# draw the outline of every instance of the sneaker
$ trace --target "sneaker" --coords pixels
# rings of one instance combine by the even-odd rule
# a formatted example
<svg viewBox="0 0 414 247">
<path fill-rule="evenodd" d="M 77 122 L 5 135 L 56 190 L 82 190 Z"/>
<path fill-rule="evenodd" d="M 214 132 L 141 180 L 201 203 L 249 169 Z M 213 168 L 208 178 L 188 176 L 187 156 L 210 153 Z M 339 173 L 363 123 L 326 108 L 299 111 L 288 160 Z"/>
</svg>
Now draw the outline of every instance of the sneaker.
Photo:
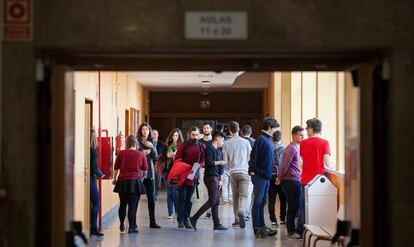
<svg viewBox="0 0 414 247">
<path fill-rule="evenodd" d="M 249 216 L 245 216 L 245 221 L 250 221 L 250 217 Z"/>
<path fill-rule="evenodd" d="M 197 221 L 198 220 L 194 219 L 194 217 L 190 217 L 189 221 L 192 227 L 196 232 L 197 230 L 197 226 L 196 228 Z"/>
<path fill-rule="evenodd" d="M 264 228 L 267 230 L 267 235 L 270 236 L 274 236 L 279 232 L 275 229 L 272 229 L 267 227 Z"/>
<path fill-rule="evenodd" d="M 245 228 L 246 225 L 245 220 L 244 214 L 241 212 L 239 212 L 238 215 L 239 222 L 240 228 L 243 228 L 241 229 Z"/>
<path fill-rule="evenodd" d="M 285 220 L 281 220 L 280 224 L 283 225 L 287 224 L 286 223 Z"/>
<path fill-rule="evenodd" d="M 276 222 L 271 222 L 271 226 L 274 228 L 280 227 L 278 226 L 280 225 Z"/>
<path fill-rule="evenodd" d="M 228 228 L 223 226 L 224 225 L 219 224 L 221 225 L 215 226 L 213 230 L 228 230 Z"/>
<path fill-rule="evenodd" d="M 211 212 L 207 212 L 205 216 L 206 218 L 210 218 L 212 216 Z"/>
<path fill-rule="evenodd" d="M 266 238 L 268 235 L 268 231 L 264 228 L 258 228 L 260 229 L 255 229 L 254 232 L 256 238 Z"/>
<path fill-rule="evenodd" d="M 173 216 L 171 215 L 167 217 L 168 220 L 172 220 L 173 218 Z"/>
<path fill-rule="evenodd" d="M 124 224 L 122 223 L 121 223 L 119 228 L 120 230 L 120 232 L 124 232 L 125 228 Z"/>
<path fill-rule="evenodd" d="M 303 238 L 297 233 L 291 233 L 289 234 L 288 234 L 286 238 L 289 240 L 299 240 Z"/>
</svg>

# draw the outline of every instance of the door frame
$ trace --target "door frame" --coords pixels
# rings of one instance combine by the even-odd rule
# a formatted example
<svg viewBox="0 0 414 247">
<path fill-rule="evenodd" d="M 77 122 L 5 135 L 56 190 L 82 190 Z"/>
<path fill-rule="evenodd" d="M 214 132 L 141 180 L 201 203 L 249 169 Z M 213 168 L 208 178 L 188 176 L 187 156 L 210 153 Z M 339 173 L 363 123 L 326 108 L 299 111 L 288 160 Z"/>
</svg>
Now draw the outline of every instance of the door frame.
<svg viewBox="0 0 414 247">
<path fill-rule="evenodd" d="M 84 220 L 85 224 L 82 228 L 86 231 L 90 231 L 90 204 L 91 206 L 90 199 L 90 172 L 91 174 L 90 165 L 90 131 L 93 127 L 93 101 L 88 99 L 85 99 L 85 110 L 86 110 L 86 106 L 89 105 L 89 118 L 88 122 L 89 124 L 88 129 L 85 124 L 85 127 L 84 134 L 85 132 L 84 151 L 84 183 L 85 181 L 84 188 Z M 85 123 L 86 125 L 86 112 L 85 113 Z"/>
<path fill-rule="evenodd" d="M 58 94 L 63 96 L 70 84 L 65 83 L 65 72 L 75 70 L 108 70 L 129 71 L 133 70 L 142 71 L 148 70 L 153 71 L 173 70 L 178 71 L 284 71 L 307 70 L 328 71 L 349 70 L 365 66 L 373 68 L 383 56 L 383 52 L 379 50 L 347 51 L 331 52 L 290 53 L 269 51 L 245 50 L 226 51 L 220 50 L 208 50 L 186 49 L 173 52 L 160 50 L 147 50 L 143 52 L 120 51 L 116 52 L 100 51 L 44 51 L 44 58 L 54 61 L 55 65 L 51 68 L 52 74 L 51 81 L 49 85 L 52 99 L 52 110 L 56 105 L 64 112 L 68 110 L 73 99 L 57 98 Z M 385 132 L 381 143 L 375 142 L 372 134 L 361 135 L 361 148 L 365 148 L 361 155 L 361 161 L 365 161 L 360 167 L 365 183 L 361 189 L 361 198 L 373 198 L 372 202 L 387 203 L 386 195 L 374 192 L 387 191 L 386 185 L 374 177 L 382 175 L 387 166 L 387 160 L 384 153 L 377 154 L 376 150 L 383 150 L 383 146 L 387 141 L 388 136 Z M 375 123 L 387 121 L 387 109 L 379 97 L 369 97 L 375 94 L 387 95 L 387 86 L 378 86 L 373 82 L 361 84 L 361 103 L 365 98 L 367 106 L 360 109 L 361 133 L 378 133 L 378 127 Z M 386 246 L 389 241 L 388 234 L 374 234 L 374 230 L 382 229 L 381 231 L 389 232 L 388 218 L 382 216 L 388 214 L 390 208 L 386 205 L 382 205 L 382 213 L 361 204 L 361 231 L 360 236 L 365 236 L 363 246 Z M 41 104 L 40 115 L 52 119 L 56 119 L 58 124 L 53 123 L 50 134 L 52 140 L 59 141 L 74 137 L 65 135 L 71 131 L 62 132 L 65 127 L 72 128 L 70 124 L 61 126 L 65 122 L 64 114 L 51 110 L 46 106 Z M 52 210 L 55 204 L 63 205 L 68 201 L 73 200 L 67 192 L 56 198 L 56 192 L 51 190 L 52 196 L 58 202 L 50 201 L 44 204 L 44 210 Z M 54 228 L 62 231 L 66 230 L 70 218 L 51 224 Z M 52 185 L 57 187 L 59 192 L 70 191 L 65 185 L 52 180 Z M 52 177 L 60 177 L 64 180 L 64 166 L 53 172 Z M 61 152 L 55 153 L 55 157 L 59 158 L 61 164 L 65 164 L 65 153 L 62 149 Z M 54 158 L 42 165 L 49 168 L 56 163 Z M 61 234 L 52 242 L 52 246 L 59 246 L 54 244 L 63 241 L 60 237 L 65 237 Z M 41 160 L 47 161 L 50 154 L 40 152 Z M 36 227 L 44 227 L 38 222 Z M 39 132 L 45 131 L 41 127 Z M 38 194 L 39 200 L 43 197 Z M 373 163 L 375 158 L 375 170 Z"/>
</svg>

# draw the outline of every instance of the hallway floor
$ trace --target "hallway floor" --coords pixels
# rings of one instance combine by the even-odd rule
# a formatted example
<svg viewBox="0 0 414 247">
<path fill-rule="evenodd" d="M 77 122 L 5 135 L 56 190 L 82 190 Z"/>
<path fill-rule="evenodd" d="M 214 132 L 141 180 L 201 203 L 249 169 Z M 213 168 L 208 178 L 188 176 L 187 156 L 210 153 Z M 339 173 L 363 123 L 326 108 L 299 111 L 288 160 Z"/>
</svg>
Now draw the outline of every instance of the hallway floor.
<svg viewBox="0 0 414 247">
<path fill-rule="evenodd" d="M 230 229 L 226 231 L 213 231 L 213 224 L 212 219 L 208 219 L 204 217 L 200 218 L 197 224 L 198 232 L 191 229 L 178 229 L 176 220 L 170 220 L 166 218 L 167 214 L 166 197 L 165 192 L 160 192 L 156 207 L 157 223 L 163 228 L 159 229 L 149 229 L 149 223 L 147 205 L 147 201 L 145 195 L 141 198 L 137 216 L 139 234 L 134 234 L 120 233 L 119 228 L 119 218 L 115 217 L 112 224 L 104 232 L 105 236 L 102 238 L 91 237 L 89 246 L 96 247 L 118 247 L 141 246 L 156 246 L 181 247 L 185 246 L 212 247 L 224 246 L 229 247 L 237 247 L 246 246 L 250 247 L 273 246 L 298 247 L 302 246 L 302 240 L 286 240 L 286 225 L 281 225 L 278 229 L 279 233 L 274 237 L 270 237 L 263 239 L 259 239 L 254 237 L 251 221 L 248 221 L 245 229 L 235 228 L 230 227 L 233 220 L 232 205 L 220 205 L 220 217 L 221 223 Z M 204 203 L 202 199 L 194 199 L 193 203 L 192 214 Z M 327 242 L 322 242 L 317 246 L 330 246 Z M 266 208 L 266 217 L 267 225 L 271 225 L 268 219 L 267 206 Z"/>
</svg>

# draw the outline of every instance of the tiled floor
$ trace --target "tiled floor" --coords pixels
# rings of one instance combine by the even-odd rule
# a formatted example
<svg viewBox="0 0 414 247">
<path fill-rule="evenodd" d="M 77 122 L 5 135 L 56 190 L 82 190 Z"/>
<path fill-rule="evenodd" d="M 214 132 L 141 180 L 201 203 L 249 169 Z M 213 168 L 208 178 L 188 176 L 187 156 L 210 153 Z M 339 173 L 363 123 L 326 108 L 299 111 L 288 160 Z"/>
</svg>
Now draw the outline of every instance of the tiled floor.
<svg viewBox="0 0 414 247">
<path fill-rule="evenodd" d="M 220 205 L 220 215 L 221 223 L 230 229 L 226 231 L 212 231 L 213 223 L 211 219 L 200 218 L 197 224 L 198 231 L 177 228 L 177 224 L 175 220 L 168 220 L 166 217 L 167 214 L 165 193 L 161 191 L 156 207 L 157 223 L 163 227 L 160 229 L 151 229 L 148 227 L 149 223 L 147 206 L 147 202 L 145 196 L 142 197 L 139 205 L 138 216 L 138 224 L 139 234 L 119 233 L 119 219 L 116 217 L 110 227 L 104 231 L 105 236 L 100 239 L 93 237 L 90 240 L 89 246 L 98 247 L 114 247 L 145 246 L 155 246 L 182 247 L 186 246 L 207 247 L 219 247 L 223 246 L 228 247 L 247 247 L 276 246 L 297 247 L 302 246 L 302 241 L 298 240 L 286 240 L 285 225 L 278 227 L 279 233 L 274 237 L 269 237 L 265 239 L 256 239 L 253 234 L 251 221 L 247 222 L 246 229 L 232 228 L 231 224 L 233 220 L 232 205 Z M 193 214 L 203 204 L 203 199 L 194 199 Z M 317 246 L 329 246 L 329 244 L 319 244 Z M 266 217 L 267 223 L 269 223 L 267 215 Z"/>
</svg>

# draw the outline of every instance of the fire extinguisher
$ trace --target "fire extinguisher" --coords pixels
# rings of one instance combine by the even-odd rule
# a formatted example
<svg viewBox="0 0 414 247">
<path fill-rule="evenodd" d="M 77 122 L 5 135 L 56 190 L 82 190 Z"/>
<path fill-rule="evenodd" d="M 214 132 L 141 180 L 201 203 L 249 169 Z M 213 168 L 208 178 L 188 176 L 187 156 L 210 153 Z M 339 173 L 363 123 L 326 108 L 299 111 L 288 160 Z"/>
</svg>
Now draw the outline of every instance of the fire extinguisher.
<svg viewBox="0 0 414 247">
<path fill-rule="evenodd" d="M 124 137 L 121 131 L 120 131 L 116 138 L 116 145 L 115 154 L 117 155 L 119 151 L 125 149 L 125 142 Z"/>
</svg>

